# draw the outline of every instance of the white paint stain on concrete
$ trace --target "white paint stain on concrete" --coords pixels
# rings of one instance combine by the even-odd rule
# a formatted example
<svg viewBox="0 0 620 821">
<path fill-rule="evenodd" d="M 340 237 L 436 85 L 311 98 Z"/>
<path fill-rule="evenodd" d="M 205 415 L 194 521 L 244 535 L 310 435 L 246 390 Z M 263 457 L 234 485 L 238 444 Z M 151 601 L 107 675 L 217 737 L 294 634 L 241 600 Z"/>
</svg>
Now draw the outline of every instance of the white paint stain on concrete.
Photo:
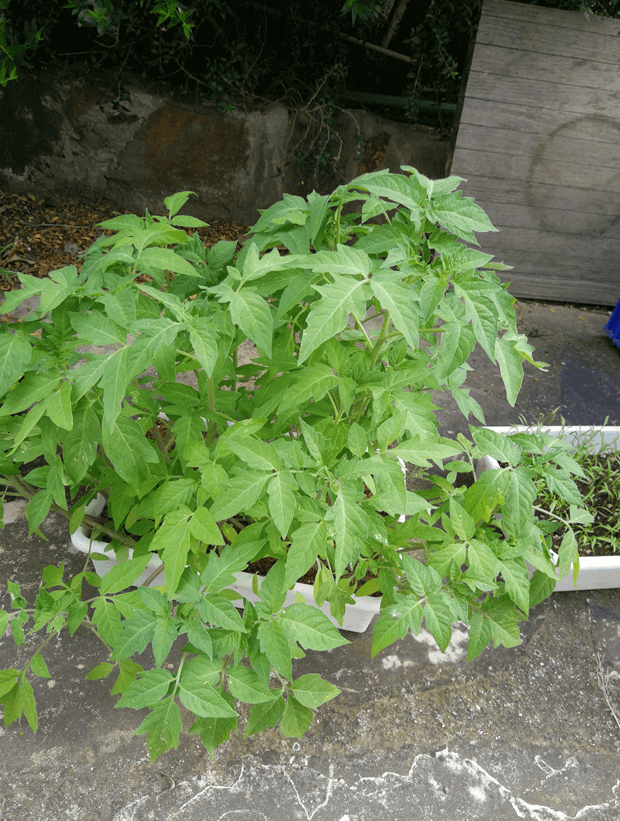
<svg viewBox="0 0 620 821">
<path fill-rule="evenodd" d="M 529 803 L 475 761 L 447 749 L 434 754 L 416 755 L 406 773 L 386 771 L 379 775 L 350 778 L 339 778 L 332 764 L 327 775 L 308 767 L 308 758 L 294 764 L 262 764 L 251 756 L 245 756 L 237 776 L 228 784 L 216 784 L 211 777 L 195 778 L 177 785 L 177 790 L 139 797 L 115 815 L 113 821 L 141 821 L 152 818 L 162 821 L 272 821 L 283 819 L 290 821 L 351 821 L 359 817 L 395 821 L 412 817 L 412 811 L 424 812 L 429 819 L 441 812 L 441 817 L 474 821 L 488 821 L 489 812 L 500 812 L 502 818 L 532 821 L 587 821 L 595 819 L 620 816 L 620 778 L 611 789 L 606 801 L 582 807 L 576 814 L 568 814 L 551 806 Z M 547 778 L 574 767 L 574 759 L 568 759 L 560 769 L 552 768 L 541 759 L 536 762 Z"/>
</svg>

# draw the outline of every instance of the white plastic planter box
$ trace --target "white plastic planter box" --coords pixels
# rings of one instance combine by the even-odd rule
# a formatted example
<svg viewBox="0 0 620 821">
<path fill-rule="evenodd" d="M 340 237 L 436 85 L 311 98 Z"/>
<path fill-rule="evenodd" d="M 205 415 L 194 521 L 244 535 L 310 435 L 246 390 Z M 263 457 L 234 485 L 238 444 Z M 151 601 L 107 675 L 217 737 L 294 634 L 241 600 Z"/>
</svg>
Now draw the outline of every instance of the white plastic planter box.
<svg viewBox="0 0 620 821">
<path fill-rule="evenodd" d="M 345 604 L 345 614 L 343 620 L 342 629 L 354 632 L 364 632 L 374 617 L 379 614 L 381 598 L 366 596 L 357 599 L 354 605 Z M 91 541 L 84 528 L 80 526 L 75 533 L 71 535 L 71 542 L 76 549 L 85 554 L 92 553 L 105 553 L 108 542 L 97 540 Z M 253 603 L 259 600 L 252 590 L 253 575 L 245 572 L 241 572 L 236 575 L 236 581 L 231 587 Z M 287 594 L 284 607 L 294 603 L 296 593 L 300 593 L 308 604 L 316 606 L 312 585 L 297 583 Z M 118 563 L 113 552 L 108 560 L 92 560 L 97 574 L 102 577 Z M 135 586 L 143 585 L 149 577 L 160 565 L 161 561 L 158 556 L 154 556 L 143 573 L 134 582 Z M 104 496 L 100 496 L 86 506 L 86 513 L 95 516 L 101 512 L 105 504 Z M 330 619 L 335 626 L 340 627 L 331 615 L 329 605 L 325 603 L 320 608 Z M 164 583 L 163 572 L 151 582 L 150 586 L 159 586 Z M 130 547 L 128 558 L 132 559 L 133 553 Z"/>
<path fill-rule="evenodd" d="M 615 588 L 620 587 L 620 554 L 609 556 L 592 556 L 580 557 L 576 587 L 573 578 L 573 571 L 572 567 L 566 576 L 556 584 L 555 592 Z M 598 452 L 604 452 L 606 448 L 615 445 L 620 448 L 620 427 L 612 426 L 601 427 L 591 426 L 550 426 L 542 428 L 543 432 L 561 438 L 573 443 L 581 433 L 592 434 L 591 446 L 598 448 Z M 489 429 L 501 434 L 531 432 L 536 428 L 524 426 L 513 426 L 511 427 L 489 427 Z M 476 475 L 485 470 L 499 467 L 498 463 L 489 456 L 477 461 Z M 620 532 L 618 538 L 620 542 Z"/>
<path fill-rule="evenodd" d="M 80 526 L 71 536 L 71 541 L 74 548 L 86 555 L 90 553 L 106 554 L 109 543 L 102 540 L 91 540 L 84 527 Z M 91 559 L 97 574 L 102 577 L 118 564 L 114 552 L 110 552 L 108 560 L 99 560 Z M 161 565 L 161 559 L 154 554 L 147 567 L 134 583 L 137 587 L 143 585 L 151 574 Z M 105 499 L 101 494 L 85 507 L 86 514 L 96 516 L 100 514 L 105 505 Z M 163 585 L 163 572 L 149 586 Z M 133 558 L 133 550 L 129 548 L 129 558 Z"/>
</svg>

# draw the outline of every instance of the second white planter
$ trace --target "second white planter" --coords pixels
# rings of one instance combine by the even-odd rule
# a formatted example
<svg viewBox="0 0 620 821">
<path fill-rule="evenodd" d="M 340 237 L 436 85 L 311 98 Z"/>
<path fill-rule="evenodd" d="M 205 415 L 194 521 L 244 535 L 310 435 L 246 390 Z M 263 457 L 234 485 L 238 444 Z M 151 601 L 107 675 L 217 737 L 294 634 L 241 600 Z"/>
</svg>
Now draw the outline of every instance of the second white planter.
<svg viewBox="0 0 620 821">
<path fill-rule="evenodd" d="M 555 592 L 615 588 L 620 587 L 620 552 L 616 555 L 580 557 L 579 572 L 576 585 L 573 580 L 573 566 L 565 577 L 556 584 Z M 541 428 L 544 432 L 556 437 L 560 437 L 574 444 L 580 436 L 587 434 L 597 452 L 604 452 L 612 447 L 620 447 L 620 427 L 612 426 L 597 427 L 593 426 L 549 426 Z M 489 427 L 489 430 L 506 435 L 513 433 L 532 432 L 535 428 L 524 426 Z M 500 467 L 498 463 L 490 457 L 479 460 L 476 472 Z M 620 550 L 620 532 L 618 538 L 618 546 Z"/>
</svg>

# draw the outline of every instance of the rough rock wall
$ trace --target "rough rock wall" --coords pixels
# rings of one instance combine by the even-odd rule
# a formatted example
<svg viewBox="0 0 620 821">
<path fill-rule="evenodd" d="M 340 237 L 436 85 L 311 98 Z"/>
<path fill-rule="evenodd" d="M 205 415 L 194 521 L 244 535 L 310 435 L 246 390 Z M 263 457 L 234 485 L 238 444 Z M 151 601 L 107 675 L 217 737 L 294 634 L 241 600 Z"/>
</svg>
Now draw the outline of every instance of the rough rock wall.
<svg viewBox="0 0 620 821">
<path fill-rule="evenodd" d="M 105 200 L 124 210 L 162 212 L 164 197 L 181 190 L 192 190 L 197 194 L 187 211 L 204 219 L 229 218 L 249 225 L 256 221 L 257 212 L 281 198 L 284 192 L 306 194 L 286 156 L 291 150 L 294 120 L 284 106 L 274 105 L 260 110 L 220 112 L 212 102 L 186 103 L 165 87 L 135 81 L 129 89 L 129 99 L 119 99 L 104 89 L 24 76 L 4 89 L 0 101 L 0 187 L 9 191 L 70 196 L 85 200 Z M 322 180 L 320 187 L 326 191 L 364 171 L 387 167 L 396 172 L 402 164 L 410 164 L 433 178 L 444 176 L 449 144 L 428 129 L 394 123 L 361 111 L 346 112 L 341 126 L 343 179 Z"/>
</svg>

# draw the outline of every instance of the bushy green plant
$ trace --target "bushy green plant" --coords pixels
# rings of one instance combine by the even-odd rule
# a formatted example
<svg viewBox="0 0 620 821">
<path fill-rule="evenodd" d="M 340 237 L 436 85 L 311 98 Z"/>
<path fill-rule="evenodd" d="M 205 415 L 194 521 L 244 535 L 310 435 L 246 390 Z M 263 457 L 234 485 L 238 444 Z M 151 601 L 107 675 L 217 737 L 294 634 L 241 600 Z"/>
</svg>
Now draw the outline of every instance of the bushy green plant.
<svg viewBox="0 0 620 821">
<path fill-rule="evenodd" d="M 106 651 L 88 678 L 118 674 L 111 693 L 123 695 L 118 706 L 152 709 L 141 726 L 153 759 L 178 743 L 181 726 L 178 700 L 197 716 L 193 727 L 211 751 L 238 726 L 236 700 L 251 705 L 245 735 L 279 724 L 284 735 L 299 736 L 310 726 L 314 710 L 339 691 L 317 674 L 294 677 L 294 658 L 347 643 L 331 620 L 316 607 L 298 601 L 283 607 L 287 590 L 312 567 L 316 604 L 328 602 L 336 623 L 358 595 L 380 594 L 382 612 L 374 628 L 372 655 L 424 624 L 445 651 L 455 621 L 470 625 L 469 659 L 490 645 L 518 645 L 520 621 L 555 587 L 556 571 L 533 514 L 534 477 L 545 474 L 544 466 L 526 458 L 526 442 L 472 427 L 473 442 L 460 434 L 455 441 L 439 436 L 432 391 L 446 391 L 465 413 L 483 422 L 482 410 L 464 385 L 468 358 L 477 342 L 498 367 L 513 405 L 532 349 L 517 331 L 512 298 L 497 278 L 491 256 L 476 249 L 475 232 L 495 230 L 482 210 L 458 191 L 459 177 L 431 181 L 407 166 L 402 174 L 379 172 L 363 175 L 328 196 L 285 197 L 262 213 L 239 253 L 234 242 L 220 242 L 208 251 L 183 230 L 203 223 L 178 214 L 189 192 L 166 199 L 168 217 L 122 215 L 101 224 L 115 233 L 96 240 L 79 270 L 69 265 L 42 279 L 20 275 L 23 289 L 9 293 L 1 311 L 7 315 L 28 297 L 39 297 L 39 308 L 23 320 L 0 326 L 0 474 L 7 497 L 24 496 L 31 534 L 39 532 L 50 509 L 67 517 L 72 533 L 82 524 L 109 539 L 119 564 L 102 578 L 87 570 L 68 580 L 61 566 L 47 566 L 34 607 L 23 599 L 17 582 L 8 582 L 13 610 L 0 610 L 0 630 L 10 628 L 18 644 L 34 631 L 74 633 L 84 622 L 98 633 Z M 6 725 L 24 714 L 34 730 L 38 722 L 28 674 L 46 675 L 44 658 L 38 650 L 25 669 L 2 672 L 0 690 Z M 254 560 L 269 557 L 273 566 L 255 588 L 260 600 L 251 604 L 231 588 L 235 575 Z M 127 590 L 156 554 L 162 562 L 161 587 Z M 431 493 L 406 489 L 399 459 L 434 484 Z M 472 481 L 474 460 L 487 453 L 507 465 Z M 84 510 L 97 493 L 106 497 L 110 522 L 102 523 Z M 151 646 L 155 664 L 146 672 L 131 657 Z M 163 666 L 176 640 L 182 657 L 175 673 Z M 568 543 L 559 556 L 563 572 L 576 557 Z M 161 412 L 169 419 L 163 435 L 156 423 Z M 501 511 L 505 540 L 493 524 Z M 530 581 L 525 560 L 539 568 Z M 83 594 L 83 580 L 99 589 Z"/>
</svg>

